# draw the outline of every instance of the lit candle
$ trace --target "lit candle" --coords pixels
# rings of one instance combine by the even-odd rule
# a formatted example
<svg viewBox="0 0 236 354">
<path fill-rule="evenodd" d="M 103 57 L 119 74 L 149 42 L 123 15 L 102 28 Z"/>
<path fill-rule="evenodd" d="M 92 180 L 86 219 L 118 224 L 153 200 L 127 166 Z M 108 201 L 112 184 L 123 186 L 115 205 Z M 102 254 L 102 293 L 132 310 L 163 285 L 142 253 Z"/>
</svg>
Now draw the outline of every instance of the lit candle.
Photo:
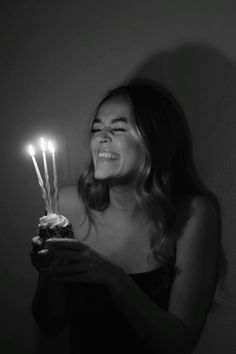
<svg viewBox="0 0 236 354">
<path fill-rule="evenodd" d="M 55 213 L 58 213 L 58 187 L 57 170 L 56 165 L 55 152 L 55 148 L 51 141 L 49 141 L 48 144 L 48 149 L 52 155 L 53 170 L 54 182 L 54 203 Z"/>
<path fill-rule="evenodd" d="M 50 207 L 49 209 L 49 204 L 47 198 L 46 189 L 45 191 L 43 180 L 40 173 L 37 162 L 35 158 L 35 150 L 33 146 L 29 144 L 28 151 L 32 159 L 36 173 L 36 174 L 38 178 L 38 182 L 41 189 L 43 200 L 44 198 L 45 206 L 47 213 L 49 213 Z"/>
<path fill-rule="evenodd" d="M 40 142 L 43 158 L 44 170 L 46 186 L 47 195 L 48 199 L 49 207 L 49 212 L 52 213 L 53 213 L 52 206 L 51 192 L 50 189 L 49 177 L 47 165 L 46 152 L 46 144 L 44 138 L 42 138 L 41 137 Z"/>
</svg>

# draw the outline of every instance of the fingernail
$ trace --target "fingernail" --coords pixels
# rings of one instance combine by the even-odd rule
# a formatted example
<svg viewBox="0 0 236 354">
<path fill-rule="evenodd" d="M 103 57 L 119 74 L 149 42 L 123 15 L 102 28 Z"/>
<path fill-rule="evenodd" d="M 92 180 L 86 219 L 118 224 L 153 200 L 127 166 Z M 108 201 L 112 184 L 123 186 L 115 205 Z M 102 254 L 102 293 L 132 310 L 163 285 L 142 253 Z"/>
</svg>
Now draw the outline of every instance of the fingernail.
<svg viewBox="0 0 236 354">
<path fill-rule="evenodd" d="M 48 249 L 44 249 L 39 251 L 38 250 L 38 255 L 44 255 L 48 253 L 50 251 Z"/>
</svg>

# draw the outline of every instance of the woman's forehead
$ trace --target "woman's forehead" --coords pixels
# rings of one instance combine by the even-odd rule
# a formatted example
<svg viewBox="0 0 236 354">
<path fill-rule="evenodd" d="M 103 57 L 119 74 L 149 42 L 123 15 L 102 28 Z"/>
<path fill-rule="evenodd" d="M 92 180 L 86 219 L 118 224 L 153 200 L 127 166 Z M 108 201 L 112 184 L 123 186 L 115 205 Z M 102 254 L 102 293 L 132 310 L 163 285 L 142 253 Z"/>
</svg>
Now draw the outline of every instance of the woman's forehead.
<svg viewBox="0 0 236 354">
<path fill-rule="evenodd" d="M 116 118 L 126 118 L 127 122 L 131 120 L 131 108 L 129 102 L 125 99 L 120 97 L 118 98 L 112 98 L 104 102 L 99 108 L 95 118 L 95 121 L 102 121 L 106 120 L 111 121 Z"/>
</svg>

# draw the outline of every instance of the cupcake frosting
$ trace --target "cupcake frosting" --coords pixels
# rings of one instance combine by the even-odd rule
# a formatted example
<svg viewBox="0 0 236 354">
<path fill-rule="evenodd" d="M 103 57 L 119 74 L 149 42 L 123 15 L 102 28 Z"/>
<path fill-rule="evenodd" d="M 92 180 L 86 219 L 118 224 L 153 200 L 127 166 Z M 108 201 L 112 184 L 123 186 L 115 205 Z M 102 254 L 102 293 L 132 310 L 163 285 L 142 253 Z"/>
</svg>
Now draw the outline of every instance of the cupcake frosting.
<svg viewBox="0 0 236 354">
<path fill-rule="evenodd" d="M 47 228 L 45 227 L 47 227 L 51 229 L 57 226 L 58 227 L 65 227 L 69 224 L 69 220 L 64 216 L 53 213 L 54 214 L 49 214 L 40 218 L 39 221 L 39 227 Z"/>
</svg>

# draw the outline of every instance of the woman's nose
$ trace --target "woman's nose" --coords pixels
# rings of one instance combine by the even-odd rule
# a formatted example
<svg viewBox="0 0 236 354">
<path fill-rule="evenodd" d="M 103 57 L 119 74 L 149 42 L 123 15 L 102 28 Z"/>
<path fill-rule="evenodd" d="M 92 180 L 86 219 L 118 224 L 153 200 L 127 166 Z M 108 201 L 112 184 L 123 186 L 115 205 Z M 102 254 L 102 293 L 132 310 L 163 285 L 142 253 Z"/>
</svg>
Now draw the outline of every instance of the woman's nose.
<svg viewBox="0 0 236 354">
<path fill-rule="evenodd" d="M 110 142 L 112 140 L 110 135 L 108 131 L 103 131 L 102 133 L 101 131 L 100 138 L 100 143 L 105 142 Z"/>
</svg>

